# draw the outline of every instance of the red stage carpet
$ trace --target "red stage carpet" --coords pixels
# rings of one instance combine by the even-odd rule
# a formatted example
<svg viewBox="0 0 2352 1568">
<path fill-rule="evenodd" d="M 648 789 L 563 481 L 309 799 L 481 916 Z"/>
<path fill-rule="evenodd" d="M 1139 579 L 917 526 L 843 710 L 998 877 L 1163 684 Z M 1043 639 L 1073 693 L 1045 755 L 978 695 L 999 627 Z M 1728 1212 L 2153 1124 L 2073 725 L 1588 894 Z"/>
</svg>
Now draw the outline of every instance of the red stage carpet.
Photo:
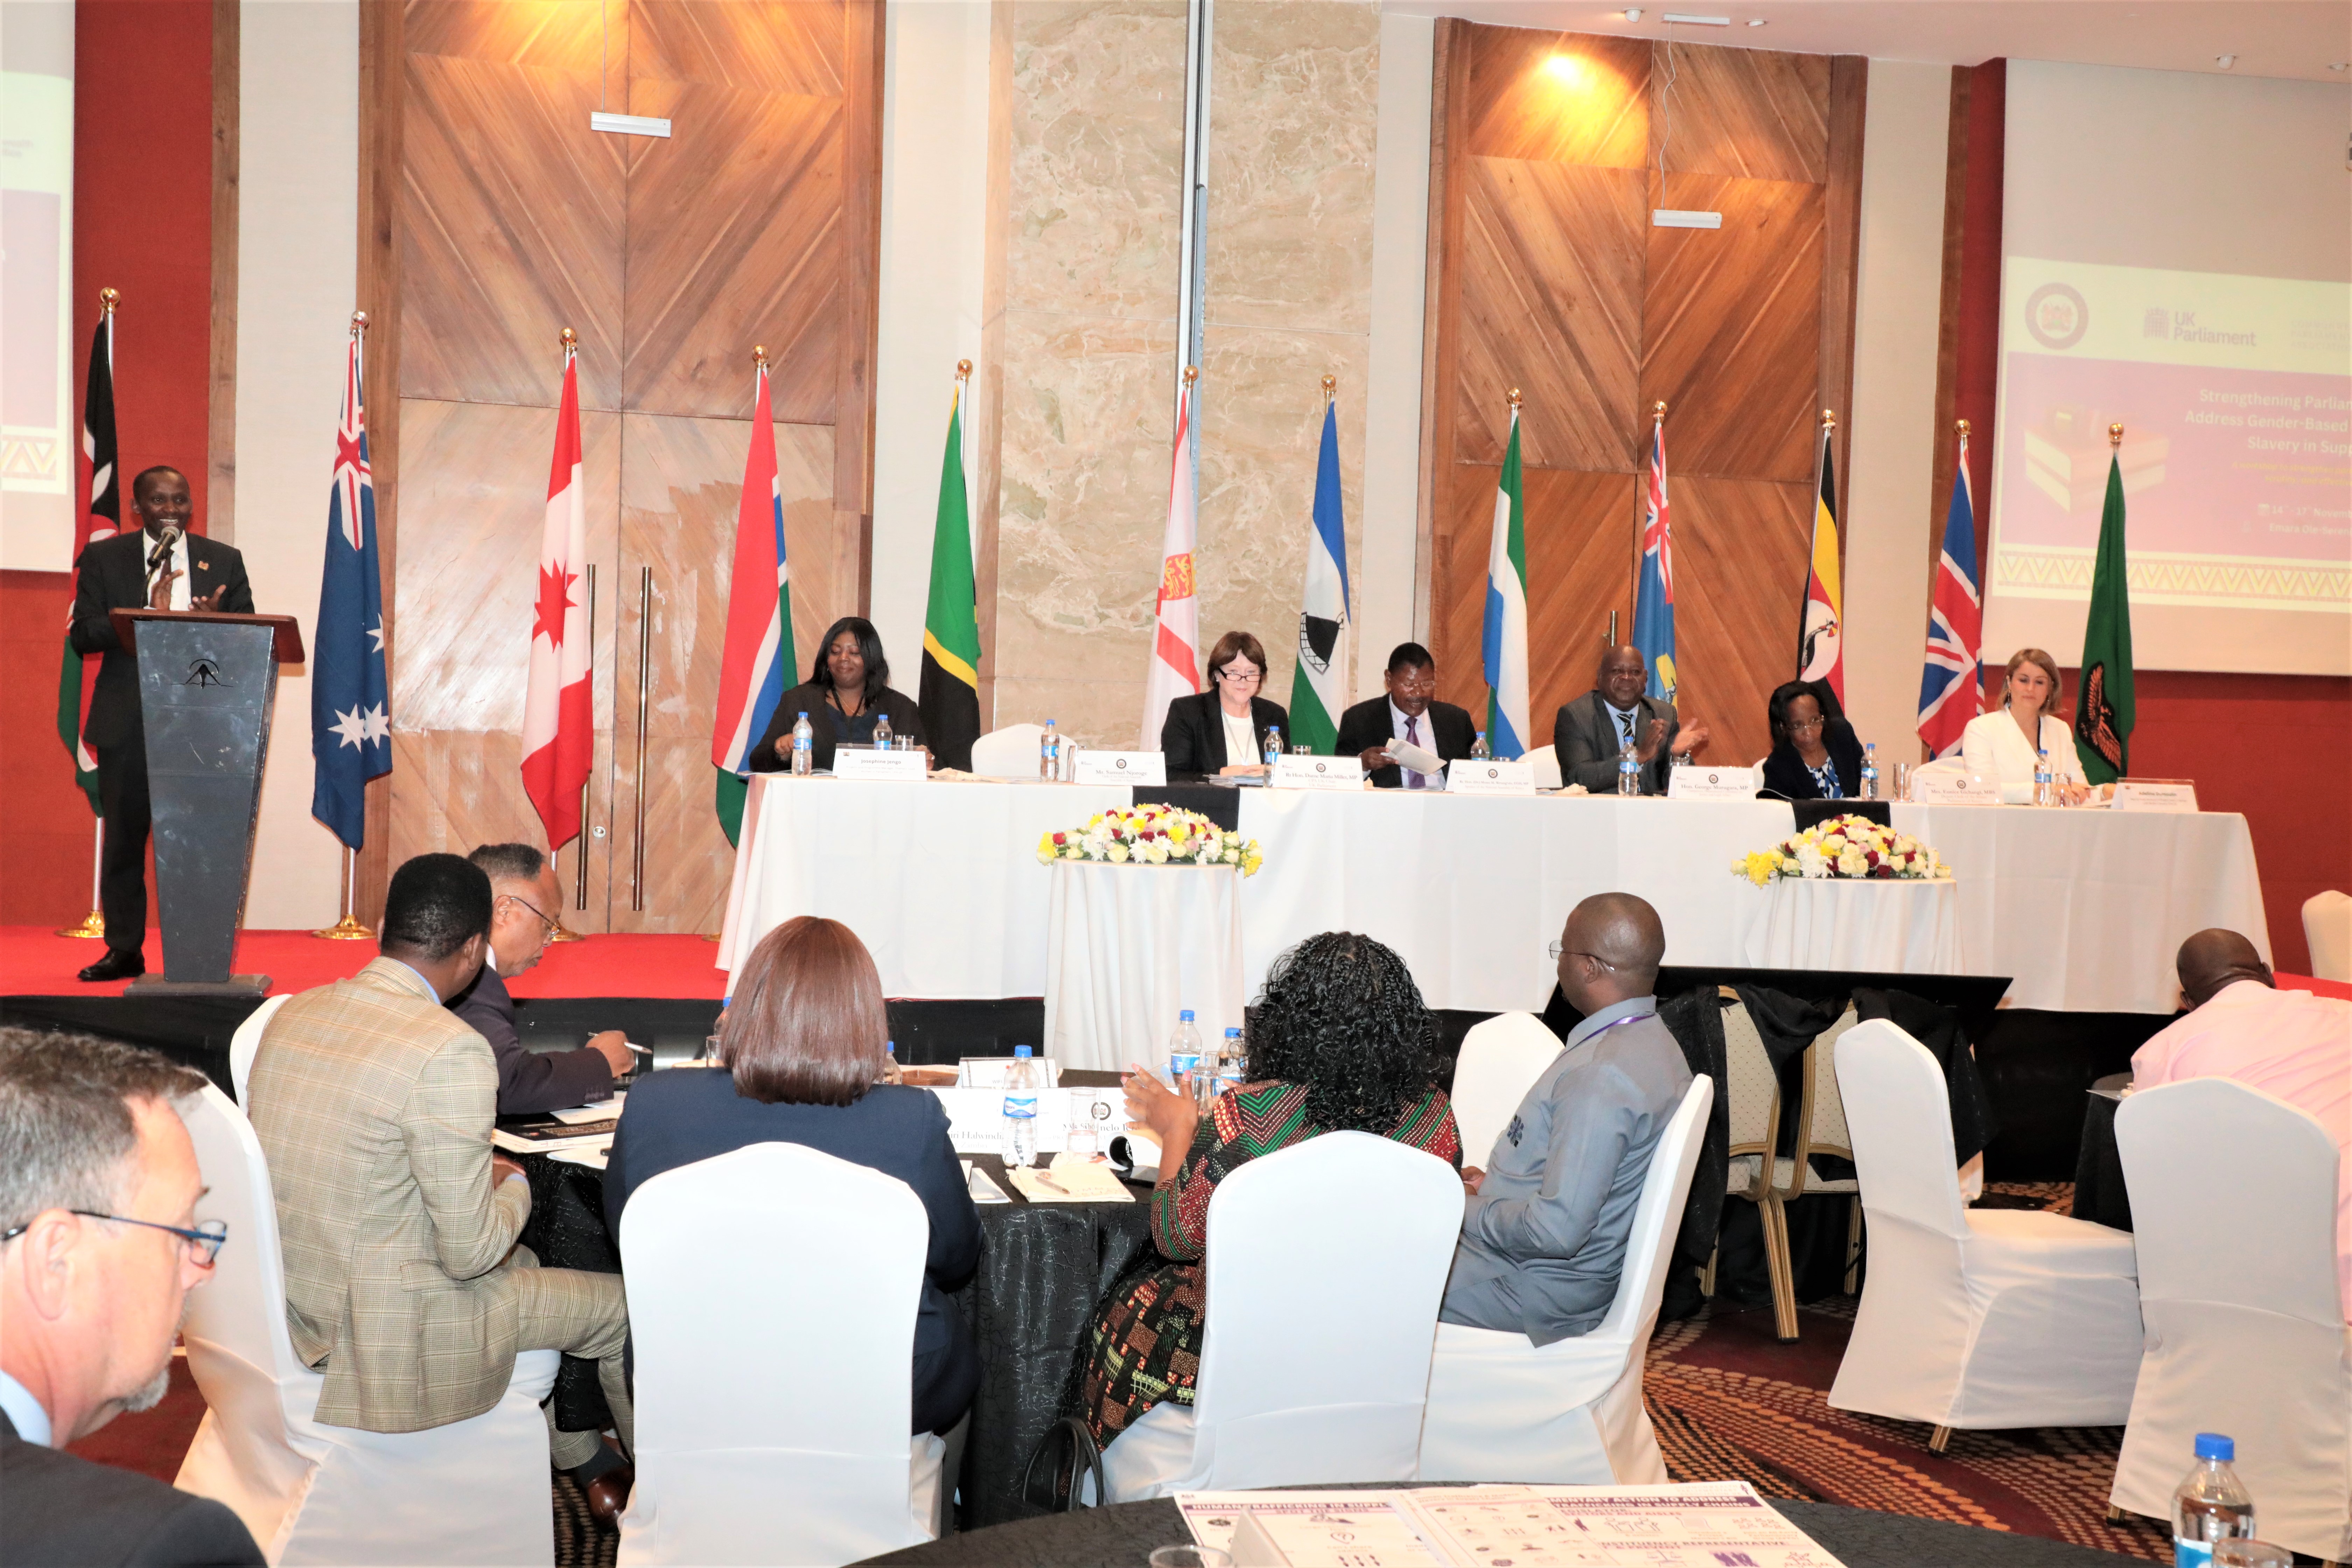
<svg viewBox="0 0 2352 1568">
<path fill-rule="evenodd" d="M 714 966 L 718 945 L 697 935 L 612 933 L 550 946 L 537 968 L 509 982 L 512 995 L 522 998 L 611 997 L 697 1000 L 722 998 L 726 975 Z M 74 978 L 79 969 L 97 960 L 104 949 L 95 941 L 59 938 L 42 927 L 0 927 L 0 995 L 120 995 L 125 983 L 89 986 Z M 236 972 L 269 974 L 274 994 L 303 991 L 353 973 L 376 955 L 373 942 L 325 942 L 302 931 L 247 931 L 239 936 L 235 963 Z M 144 951 L 152 973 L 161 972 L 161 937 L 151 931 Z"/>
</svg>

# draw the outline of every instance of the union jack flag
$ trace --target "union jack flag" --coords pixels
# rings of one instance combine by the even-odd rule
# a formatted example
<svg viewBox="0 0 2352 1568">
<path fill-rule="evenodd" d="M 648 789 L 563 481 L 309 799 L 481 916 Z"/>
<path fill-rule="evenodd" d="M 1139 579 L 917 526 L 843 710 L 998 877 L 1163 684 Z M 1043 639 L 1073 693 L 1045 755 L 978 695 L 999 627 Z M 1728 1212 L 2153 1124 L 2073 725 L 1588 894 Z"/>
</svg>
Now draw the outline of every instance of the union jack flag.
<svg viewBox="0 0 2352 1568">
<path fill-rule="evenodd" d="M 1967 431 L 1959 433 L 1958 458 L 1930 607 L 1916 731 L 1937 758 L 1958 753 L 1966 728 L 1981 710 L 1980 647 L 1982 606 L 1977 571 Z"/>
<path fill-rule="evenodd" d="M 364 844 L 364 784 L 391 770 L 389 700 L 374 501 L 363 414 L 362 329 L 354 325 L 349 349 L 330 501 L 321 592 L 312 650 L 312 746 L 315 765 L 313 815 L 353 851 Z"/>
</svg>

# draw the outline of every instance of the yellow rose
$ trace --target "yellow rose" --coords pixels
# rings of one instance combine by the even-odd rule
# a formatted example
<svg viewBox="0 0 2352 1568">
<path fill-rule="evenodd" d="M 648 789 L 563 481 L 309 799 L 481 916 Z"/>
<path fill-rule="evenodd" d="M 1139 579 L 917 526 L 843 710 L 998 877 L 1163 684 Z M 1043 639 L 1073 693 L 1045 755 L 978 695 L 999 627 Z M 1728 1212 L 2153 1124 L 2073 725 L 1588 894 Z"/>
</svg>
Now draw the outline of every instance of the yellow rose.
<svg viewBox="0 0 2352 1568">
<path fill-rule="evenodd" d="M 1129 859 L 1129 850 L 1124 843 L 1112 843 L 1108 851 L 1108 858 L 1114 863 L 1124 863 Z"/>
</svg>

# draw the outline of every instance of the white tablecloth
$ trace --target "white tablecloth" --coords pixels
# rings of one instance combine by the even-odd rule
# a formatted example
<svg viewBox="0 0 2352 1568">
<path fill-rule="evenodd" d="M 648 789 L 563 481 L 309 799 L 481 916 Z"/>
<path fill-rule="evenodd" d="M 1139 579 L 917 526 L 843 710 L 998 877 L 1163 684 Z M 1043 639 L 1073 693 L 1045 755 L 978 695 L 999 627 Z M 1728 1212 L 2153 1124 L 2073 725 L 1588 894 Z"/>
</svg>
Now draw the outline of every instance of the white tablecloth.
<svg viewBox="0 0 2352 1568">
<path fill-rule="evenodd" d="M 1948 880 L 1861 880 L 1780 879 L 1743 897 L 1741 947 L 1744 963 L 1756 968 L 1965 974 L 1959 935 L 1958 885 Z"/>
<path fill-rule="evenodd" d="M 1191 1008 L 1203 1045 L 1221 1040 L 1226 1028 L 1244 1026 L 1244 962 L 1238 872 L 1231 868 L 1182 868 L 1061 862 L 1046 869 L 1049 899 L 1045 1053 L 1066 1068 L 1119 1072 L 1131 1064 L 1160 1065 L 1181 1009 Z"/>
<path fill-rule="evenodd" d="M 1754 889 L 1732 876 L 1733 858 L 1788 836 L 1793 820 L 1785 804 L 1590 796 L 1484 797 L 1400 791 L 1331 793 L 1253 789 L 1240 797 L 1241 828 L 1264 845 L 1265 867 L 1241 887 L 1244 988 L 1253 994 L 1275 955 L 1305 936 L 1327 930 L 1358 930 L 1391 944 L 1407 960 L 1431 1006 L 1493 1011 L 1541 1008 L 1554 975 L 1546 950 L 1577 901 L 1597 891 L 1633 890 L 1657 906 L 1667 934 L 1669 965 L 1744 967 Z M 1037 838 L 1129 798 L 1125 788 L 1071 784 L 870 784 L 777 775 L 755 778 L 718 963 L 730 972 L 761 934 L 796 913 L 826 914 L 852 925 L 874 952 L 887 994 L 952 999 L 1045 995 L 1050 870 L 1034 858 Z M 2184 936 L 2210 925 L 2236 929 L 2270 951 L 2251 837 L 2241 816 L 1896 805 L 1895 826 L 1934 846 L 1955 869 L 1961 972 L 2014 976 L 2008 1005 L 2052 1010 L 2170 1012 L 2177 1004 L 2172 955 Z"/>
</svg>

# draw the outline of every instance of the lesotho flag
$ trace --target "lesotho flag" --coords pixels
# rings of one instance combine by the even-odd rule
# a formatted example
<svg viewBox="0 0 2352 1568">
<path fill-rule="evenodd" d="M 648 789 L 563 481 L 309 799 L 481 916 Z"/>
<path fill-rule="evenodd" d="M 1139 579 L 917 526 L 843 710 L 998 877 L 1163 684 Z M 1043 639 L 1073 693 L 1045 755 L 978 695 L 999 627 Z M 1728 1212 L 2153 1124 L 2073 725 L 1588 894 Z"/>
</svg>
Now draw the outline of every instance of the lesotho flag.
<svg viewBox="0 0 2352 1568">
<path fill-rule="evenodd" d="M 1336 749 L 1339 718 L 1344 710 L 1350 619 L 1335 405 L 1327 401 L 1312 507 L 1298 648 L 1289 706 L 1293 743 L 1310 747 L 1318 754 L 1331 754 Z"/>
<path fill-rule="evenodd" d="M 320 598 L 311 656 L 312 745 L 315 765 L 313 815 L 352 851 L 364 847 L 364 785 L 391 770 L 389 700 L 374 500 L 363 416 L 362 325 L 352 331 L 329 510 Z"/>
</svg>

